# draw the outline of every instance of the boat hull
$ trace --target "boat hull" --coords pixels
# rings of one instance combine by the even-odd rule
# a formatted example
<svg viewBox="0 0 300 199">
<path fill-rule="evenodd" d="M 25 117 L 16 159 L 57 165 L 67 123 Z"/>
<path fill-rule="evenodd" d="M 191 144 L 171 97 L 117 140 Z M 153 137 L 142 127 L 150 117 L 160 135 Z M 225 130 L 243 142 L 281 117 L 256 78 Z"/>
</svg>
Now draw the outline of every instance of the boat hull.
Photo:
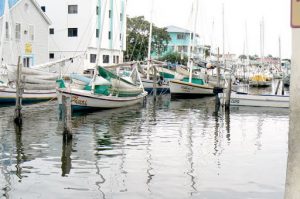
<svg viewBox="0 0 300 199">
<path fill-rule="evenodd" d="M 32 103 L 50 100 L 56 98 L 56 90 L 24 90 L 22 97 L 22 103 Z M 0 88 L 0 103 L 3 104 L 15 104 L 16 100 L 16 89 L 7 87 L 4 87 Z"/>
<path fill-rule="evenodd" d="M 157 94 L 165 94 L 170 93 L 170 88 L 168 83 L 167 82 L 163 82 L 160 84 L 157 83 L 156 86 Z M 142 79 L 142 81 L 145 91 L 146 91 L 150 94 L 154 93 L 153 92 L 153 80 Z"/>
<path fill-rule="evenodd" d="M 98 109 L 109 109 L 125 107 L 129 106 L 134 105 L 143 101 L 144 97 L 148 96 L 147 95 L 147 92 L 143 92 L 143 93 L 137 96 L 133 97 L 119 97 L 113 96 L 97 95 L 93 94 L 89 91 L 87 91 L 76 89 L 57 89 L 58 95 L 58 102 L 60 106 L 62 103 L 62 96 L 70 97 L 71 99 L 71 106 L 73 111 L 85 110 Z"/>
<path fill-rule="evenodd" d="M 170 92 L 173 97 L 183 97 L 188 98 L 201 97 L 210 96 L 214 95 L 213 88 L 213 87 L 206 85 L 200 85 L 192 83 L 185 82 L 177 80 L 172 80 L 169 82 L 170 88 Z"/>
<path fill-rule="evenodd" d="M 271 95 L 258 95 L 244 94 L 232 93 L 231 96 L 230 101 L 230 105 L 237 106 L 243 106 L 262 107 L 269 107 L 288 108 L 289 106 L 289 96 Z M 226 94 L 220 92 L 219 96 L 221 104 L 224 105 L 225 103 Z"/>
<path fill-rule="evenodd" d="M 272 81 L 250 81 L 249 84 L 249 86 L 254 87 L 268 87 L 272 85 Z"/>
</svg>

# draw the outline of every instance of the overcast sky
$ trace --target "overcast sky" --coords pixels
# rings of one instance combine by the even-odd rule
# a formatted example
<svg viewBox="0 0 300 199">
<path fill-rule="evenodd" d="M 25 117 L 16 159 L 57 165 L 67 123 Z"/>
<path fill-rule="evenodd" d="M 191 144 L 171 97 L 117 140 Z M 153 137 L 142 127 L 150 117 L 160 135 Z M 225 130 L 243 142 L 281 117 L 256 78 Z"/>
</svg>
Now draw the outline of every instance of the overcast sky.
<svg viewBox="0 0 300 199">
<path fill-rule="evenodd" d="M 265 28 L 265 46 L 264 55 L 272 54 L 274 56 L 278 56 L 279 52 L 278 38 L 281 37 L 282 49 L 282 58 L 290 58 L 291 54 L 291 39 L 290 16 L 290 0 L 199 0 L 199 20 L 197 31 L 203 39 L 204 43 L 209 45 L 212 43 L 214 47 L 219 47 L 222 54 L 222 6 L 224 3 L 225 17 L 225 51 L 238 54 L 245 52 L 244 44 L 246 40 L 246 25 L 247 23 L 248 49 L 250 55 L 256 54 L 260 55 L 260 22 L 264 18 Z M 151 15 L 151 3 L 154 2 L 153 23 L 160 27 L 173 25 L 192 30 L 192 26 L 189 22 L 190 18 L 193 0 L 127 0 L 127 14 L 131 17 L 144 15 L 148 21 Z"/>
</svg>

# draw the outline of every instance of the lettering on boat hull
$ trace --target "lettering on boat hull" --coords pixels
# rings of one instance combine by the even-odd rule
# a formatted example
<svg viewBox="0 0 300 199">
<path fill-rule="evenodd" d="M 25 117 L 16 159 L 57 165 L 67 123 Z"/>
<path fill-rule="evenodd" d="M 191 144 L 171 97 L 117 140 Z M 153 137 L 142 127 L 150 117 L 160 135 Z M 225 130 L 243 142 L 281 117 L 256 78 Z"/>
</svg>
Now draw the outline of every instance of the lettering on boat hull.
<svg viewBox="0 0 300 199">
<path fill-rule="evenodd" d="M 87 100 L 82 100 L 78 98 L 80 97 L 76 96 L 72 96 L 72 102 L 74 102 L 76 104 L 80 105 L 87 106 Z"/>
</svg>

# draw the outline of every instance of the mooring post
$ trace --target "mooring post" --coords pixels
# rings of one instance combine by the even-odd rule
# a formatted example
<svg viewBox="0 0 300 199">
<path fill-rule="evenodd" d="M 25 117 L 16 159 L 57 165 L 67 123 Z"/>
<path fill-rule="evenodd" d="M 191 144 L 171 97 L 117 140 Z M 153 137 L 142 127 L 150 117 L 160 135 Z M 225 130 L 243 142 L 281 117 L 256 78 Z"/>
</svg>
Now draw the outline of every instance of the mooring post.
<svg viewBox="0 0 300 199">
<path fill-rule="evenodd" d="M 230 78 L 229 78 L 227 87 L 226 92 L 225 108 L 225 110 L 229 110 L 230 106 L 231 91 L 232 83 L 232 79 L 230 75 Z"/>
<path fill-rule="evenodd" d="M 216 107 L 219 107 L 220 105 L 220 99 L 218 93 L 219 93 L 220 85 L 221 85 L 220 82 L 220 65 L 219 54 L 220 56 L 219 52 L 219 48 L 218 46 L 217 53 L 218 53 L 217 58 L 217 86 L 216 84 L 217 89 L 215 89 L 219 92 L 216 92 L 215 103 L 216 103 Z"/>
<path fill-rule="evenodd" d="M 153 87 L 153 96 L 154 100 L 156 100 L 157 92 L 157 70 L 155 66 L 153 66 L 154 72 Z"/>
<path fill-rule="evenodd" d="M 21 58 L 19 55 L 18 59 L 17 72 L 16 91 L 16 105 L 15 109 L 14 122 L 18 125 L 22 125 L 22 115 L 21 111 L 22 107 L 22 95 L 23 91 L 22 80 L 22 69 Z"/>
<path fill-rule="evenodd" d="M 281 92 L 281 94 L 284 95 L 285 93 L 284 88 L 284 84 L 282 79 L 281 81 L 281 86 L 282 84 L 281 89 L 282 87 Z"/>
<path fill-rule="evenodd" d="M 63 133 L 66 138 L 71 139 L 72 137 L 72 118 L 71 101 L 71 97 L 68 97 L 64 95 L 62 95 L 62 108 L 63 124 L 64 129 Z"/>
<path fill-rule="evenodd" d="M 276 87 L 275 94 L 276 95 L 277 95 L 281 81 L 279 80 Z"/>
<path fill-rule="evenodd" d="M 291 73 L 290 96 L 290 115 L 289 126 L 288 157 L 286 177 L 285 194 L 285 199 L 299 199 L 300 197 L 300 143 L 300 121 L 299 123 L 300 115 L 300 90 L 299 86 L 300 72 L 300 45 L 299 47 L 300 39 L 300 29 L 294 28 L 292 31 L 292 58 Z M 298 5 L 298 13 L 300 12 L 300 1 L 293 0 L 292 6 Z M 300 21 L 300 15 L 299 18 L 298 20 Z M 300 22 L 299 25 L 300 28 Z"/>
<path fill-rule="evenodd" d="M 217 65 L 217 87 L 220 87 L 220 63 L 219 56 L 220 56 L 219 52 L 219 48 L 218 46 L 218 50 Z"/>
</svg>

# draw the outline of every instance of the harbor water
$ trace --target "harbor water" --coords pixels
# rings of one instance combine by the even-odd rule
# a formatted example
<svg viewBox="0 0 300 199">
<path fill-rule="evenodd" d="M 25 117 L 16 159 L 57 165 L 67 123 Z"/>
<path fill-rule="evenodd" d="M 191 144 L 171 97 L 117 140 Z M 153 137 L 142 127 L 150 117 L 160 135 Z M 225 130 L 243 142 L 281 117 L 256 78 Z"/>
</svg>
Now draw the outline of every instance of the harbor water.
<svg viewBox="0 0 300 199">
<path fill-rule="evenodd" d="M 144 104 L 126 108 L 74 115 L 72 119 L 73 131 L 73 140 L 63 140 L 62 134 L 63 128 L 55 102 L 23 106 L 23 128 L 17 128 L 12 121 L 13 117 L 14 107 L 0 107 L 0 198 L 52 198 L 86 198 L 125 199 L 221 199 L 282 199 L 284 194 L 285 177 L 287 160 L 289 113 L 288 109 L 241 107 L 231 107 L 230 114 L 216 108 L 214 98 L 171 100 L 169 95 L 159 96 L 155 102 L 152 97 L 148 97 Z"/>
</svg>

